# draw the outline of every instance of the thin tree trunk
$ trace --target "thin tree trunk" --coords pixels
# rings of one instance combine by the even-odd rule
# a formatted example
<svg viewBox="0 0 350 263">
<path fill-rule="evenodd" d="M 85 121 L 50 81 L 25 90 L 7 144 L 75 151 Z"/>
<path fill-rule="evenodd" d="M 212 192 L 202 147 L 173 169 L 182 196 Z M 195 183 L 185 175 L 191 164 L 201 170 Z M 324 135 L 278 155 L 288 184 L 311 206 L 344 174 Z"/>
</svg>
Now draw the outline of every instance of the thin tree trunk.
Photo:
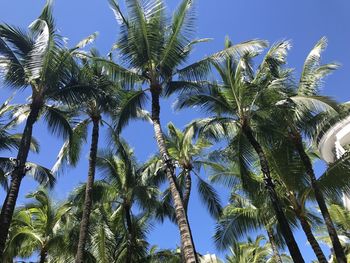
<svg viewBox="0 0 350 263">
<path fill-rule="evenodd" d="M 185 175 L 185 188 L 183 194 L 183 203 L 186 214 L 187 220 L 188 222 L 188 207 L 191 191 L 192 185 L 191 174 L 189 169 L 184 169 Z M 184 249 L 182 247 L 181 250 L 182 259 L 184 262 L 184 252 L 183 254 Z M 194 243 L 191 229 L 190 228 L 190 233 L 192 241 L 192 243 Z M 197 253 L 196 256 L 197 258 Z"/>
<path fill-rule="evenodd" d="M 20 145 L 17 156 L 16 163 L 15 167 L 11 175 L 11 180 L 10 187 L 1 210 L 0 219 L 0 258 L 2 258 L 8 234 L 9 228 L 11 223 L 14 210 L 18 196 L 20 188 L 21 182 L 27 171 L 26 168 L 26 163 L 28 155 L 30 148 L 32 137 L 33 126 L 37 119 L 42 106 L 42 101 L 38 100 L 39 101 L 33 101 L 31 105 L 31 109 L 25 125 L 21 140 Z"/>
<path fill-rule="evenodd" d="M 312 232 L 312 230 L 310 225 L 307 219 L 302 211 L 302 207 L 301 205 L 296 198 L 294 193 L 288 194 L 290 199 L 295 213 L 301 224 L 303 230 L 307 238 L 307 239 L 311 246 L 319 262 L 323 263 L 327 263 L 328 262 L 320 246 Z"/>
<path fill-rule="evenodd" d="M 283 263 L 282 259 L 280 255 L 276 244 L 275 241 L 272 230 L 270 228 L 266 227 L 267 235 L 268 233 L 269 242 L 271 245 L 272 250 L 273 252 L 273 256 L 277 263 Z"/>
<path fill-rule="evenodd" d="M 190 197 L 192 183 L 190 171 L 191 170 L 185 169 L 185 187 L 183 195 L 183 202 L 184 208 L 187 215 L 189 201 Z"/>
<path fill-rule="evenodd" d="M 126 204 L 124 208 L 125 212 L 126 220 L 128 234 L 129 242 L 129 243 L 131 247 L 134 241 L 134 234 L 132 222 L 130 211 L 130 207 L 127 205 Z M 127 251 L 126 259 L 126 263 L 132 263 L 132 256 L 130 248 L 130 246 Z"/>
<path fill-rule="evenodd" d="M 300 263 L 305 262 L 300 251 L 290 227 L 290 226 L 286 218 L 279 199 L 275 189 L 275 186 L 272 180 L 268 163 L 266 156 L 261 146 L 258 142 L 253 135 L 251 128 L 246 124 L 242 126 L 245 135 L 255 150 L 258 155 L 260 162 L 261 169 L 264 177 L 265 186 L 269 194 L 272 205 L 276 214 L 277 219 L 280 229 L 288 248 L 292 258 L 296 262 Z"/>
<path fill-rule="evenodd" d="M 100 117 L 93 117 L 92 119 L 93 125 L 91 146 L 90 151 L 88 176 L 85 193 L 85 198 L 84 203 L 83 214 L 80 226 L 78 246 L 75 263 L 84 263 L 84 252 L 87 239 L 88 236 L 89 220 L 93 202 L 92 197 L 94 181 L 96 166 L 96 162 L 98 145 L 99 133 L 99 125 Z"/>
<path fill-rule="evenodd" d="M 38 262 L 42 263 L 45 263 L 46 262 L 47 252 L 45 248 L 42 248 L 40 252 L 40 261 Z"/>
<path fill-rule="evenodd" d="M 337 233 L 330 215 L 323 195 L 318 185 L 311 161 L 309 157 L 306 153 L 303 145 L 301 135 L 297 132 L 292 133 L 292 138 L 299 155 L 306 170 L 306 173 L 309 177 L 311 182 L 311 186 L 314 192 L 316 200 L 320 209 L 322 215 L 324 219 L 333 247 L 336 258 L 339 263 L 345 263 L 347 262 L 345 254 L 342 246 L 339 240 Z"/>
<path fill-rule="evenodd" d="M 170 191 L 174 202 L 175 213 L 178 227 L 180 232 L 181 242 L 181 246 L 184 250 L 185 262 L 188 263 L 198 263 L 194 244 L 192 240 L 190 228 L 186 212 L 184 208 L 183 202 L 176 181 L 175 172 L 175 168 L 173 163 L 169 156 L 165 142 L 163 133 L 161 127 L 159 115 L 160 115 L 160 106 L 159 99 L 161 90 L 161 86 L 159 84 L 155 85 L 151 85 L 152 103 L 152 118 L 155 136 L 161 156 L 163 161 L 166 166 L 166 173 L 169 183 L 170 187 Z"/>
<path fill-rule="evenodd" d="M 328 262 L 320 246 L 312 232 L 312 230 L 306 218 L 302 214 L 299 209 L 295 209 L 296 214 L 301 224 L 303 230 L 307 238 L 307 239 L 311 246 L 317 258 L 320 263 L 326 263 Z"/>
</svg>

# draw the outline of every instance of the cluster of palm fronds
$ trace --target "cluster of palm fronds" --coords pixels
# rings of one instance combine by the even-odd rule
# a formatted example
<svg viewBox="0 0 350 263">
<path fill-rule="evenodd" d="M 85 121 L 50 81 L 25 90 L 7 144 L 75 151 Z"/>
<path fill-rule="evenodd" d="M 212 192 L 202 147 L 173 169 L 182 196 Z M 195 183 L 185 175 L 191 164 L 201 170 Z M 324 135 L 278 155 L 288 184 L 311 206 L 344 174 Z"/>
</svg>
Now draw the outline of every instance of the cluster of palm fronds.
<svg viewBox="0 0 350 263">
<path fill-rule="evenodd" d="M 209 39 L 194 39 L 194 4 L 192 0 L 183 0 L 170 19 L 167 15 L 162 0 L 126 0 L 124 9 L 114 0 L 109 3 L 120 26 L 119 38 L 107 57 L 102 57 L 96 49 L 87 50 L 87 45 L 97 37 L 96 32 L 70 49 L 55 27 L 51 1 L 47 2 L 40 16 L 25 30 L 6 24 L 0 24 L 0 66 L 3 85 L 21 90 L 29 89 L 31 94 L 26 104 L 12 104 L 10 99 L 0 107 L 0 150 L 17 151 L 16 158 L 0 158 L 0 180 L 5 192 L 0 218 L 0 257 L 3 262 L 11 262 L 16 258 L 27 258 L 37 254 L 40 262 L 198 262 L 208 260 L 196 251 L 187 214 L 191 207 L 189 202 L 194 178 L 198 193 L 210 214 L 218 221 L 213 239 L 218 249 L 232 249 L 226 262 L 304 262 L 303 256 L 292 231 L 301 227 L 318 261 L 327 263 L 328 257 L 320 247 L 320 241 L 328 244 L 332 252 L 329 261 L 345 263 L 349 254 L 349 212 L 340 205 L 339 200 L 343 193 L 350 192 L 350 171 L 348 154 L 329 166 L 322 176 L 315 176 L 313 161 L 318 157 L 316 145 L 319 139 L 330 126 L 348 115 L 348 105 L 339 103 L 320 93 L 324 78 L 339 66 L 335 63 L 321 64 L 321 54 L 328 42 L 323 37 L 307 56 L 298 81 L 293 70 L 286 65 L 290 41 L 281 41 L 269 46 L 265 40 L 252 40 L 234 45 L 226 38 L 225 48 L 190 65 L 185 64 L 195 45 Z M 121 137 L 121 133 L 133 118 L 151 122 L 159 152 L 147 162 L 140 164 L 130 147 Z M 47 189 L 55 186 L 56 175 L 78 164 L 83 147 L 88 141 L 90 145 L 87 183 L 76 188 L 65 202 L 55 203 L 50 197 Z M 33 129 L 40 118 L 47 123 L 49 131 L 65 140 L 53 169 L 49 169 L 28 161 L 29 151 L 38 152 L 39 146 L 33 135 Z M 181 130 L 170 123 L 165 134 L 160 121 L 160 100 L 176 93 L 177 97 L 174 106 L 176 110 L 198 107 L 206 114 L 204 118 L 194 120 Z M 174 251 L 160 249 L 148 243 L 147 236 L 154 224 L 160 223 L 168 218 L 178 226 L 181 242 L 179 249 Z M 15 207 L 23 177 L 31 175 L 42 185 L 38 190 L 27 195 L 31 201 L 22 207 Z M 223 208 L 213 184 L 222 184 L 231 191 L 229 205 Z M 101 129 L 108 131 L 110 140 L 107 146 L 99 143 Z M 266 232 L 266 237 L 260 236 L 242 243 L 251 231 Z M 10 133 L 23 121 L 25 126 L 22 134 Z M 204 167 L 210 174 L 209 181 L 200 176 Z M 95 180 L 96 169 L 103 179 Z M 281 252 L 286 246 L 290 256 Z M 150 111 L 145 110 L 150 99 Z"/>
</svg>

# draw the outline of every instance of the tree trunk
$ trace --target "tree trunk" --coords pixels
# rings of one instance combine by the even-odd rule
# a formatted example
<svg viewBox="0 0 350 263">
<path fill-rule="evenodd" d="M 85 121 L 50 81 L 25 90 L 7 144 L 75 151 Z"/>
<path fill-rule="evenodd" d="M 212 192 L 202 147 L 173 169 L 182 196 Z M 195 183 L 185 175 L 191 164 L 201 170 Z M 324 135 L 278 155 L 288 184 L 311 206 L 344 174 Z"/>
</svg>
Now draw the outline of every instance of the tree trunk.
<svg viewBox="0 0 350 263">
<path fill-rule="evenodd" d="M 316 178 L 311 161 L 309 157 L 306 153 L 303 145 L 301 136 L 299 132 L 295 132 L 291 135 L 295 146 L 297 150 L 303 164 L 306 170 L 306 174 L 309 176 L 312 188 L 314 192 L 316 200 L 320 209 L 322 215 L 324 219 L 333 247 L 336 258 L 339 263 L 345 263 L 347 262 L 345 254 L 342 246 L 340 242 L 335 228 L 332 220 L 329 213 L 324 197 L 319 187 L 318 186 Z"/>
<path fill-rule="evenodd" d="M 129 246 L 132 246 L 132 245 L 134 241 L 134 234 L 132 222 L 130 211 L 131 210 L 129 205 L 125 205 L 124 207 L 126 219 L 127 229 L 129 242 Z M 131 252 L 130 247 L 128 247 L 126 258 L 126 263 L 132 263 L 132 256 Z"/>
<path fill-rule="evenodd" d="M 40 259 L 39 263 L 44 263 L 46 262 L 47 252 L 45 248 L 42 248 L 40 252 Z"/>
<path fill-rule="evenodd" d="M 273 256 L 277 263 L 283 263 L 282 259 L 280 255 L 276 244 L 275 241 L 272 230 L 270 228 L 266 227 L 267 235 L 268 233 L 269 242 L 271 245 L 272 250 L 273 252 Z"/>
<path fill-rule="evenodd" d="M 312 230 L 309 224 L 309 223 L 305 217 L 301 212 L 299 208 L 294 208 L 294 209 L 299 220 L 301 224 L 303 230 L 307 238 L 307 239 L 311 246 L 317 258 L 320 263 L 326 263 L 328 262 L 320 246 L 312 232 Z"/>
<path fill-rule="evenodd" d="M 189 201 L 190 197 L 192 182 L 191 177 L 190 170 L 186 169 L 184 170 L 185 174 L 185 187 L 183 195 L 183 202 L 184 208 L 187 215 Z"/>
<path fill-rule="evenodd" d="M 169 156 L 165 142 L 163 133 L 161 128 L 160 119 L 160 106 L 159 99 L 161 90 L 161 86 L 158 84 L 154 85 L 151 85 L 152 103 L 152 118 L 155 136 L 157 142 L 161 157 L 165 165 L 167 178 L 170 186 L 170 190 L 174 204 L 176 218 L 178 227 L 180 232 L 181 242 L 181 246 L 184 250 L 185 262 L 188 263 L 198 263 L 194 244 L 192 240 L 190 228 L 186 213 L 176 180 L 175 172 L 175 168 L 173 163 Z"/>
<path fill-rule="evenodd" d="M 245 135 L 248 140 L 255 150 L 258 155 L 262 172 L 264 177 L 265 186 L 269 194 L 272 205 L 276 214 L 277 219 L 280 229 L 288 248 L 292 258 L 293 258 L 294 262 L 302 263 L 304 260 L 299 249 L 292 232 L 289 224 L 286 218 L 279 199 L 275 189 L 275 186 L 272 180 L 270 173 L 268 162 L 265 154 L 261 146 L 258 142 L 253 135 L 251 128 L 245 123 L 242 127 Z"/>
<path fill-rule="evenodd" d="M 93 125 L 91 146 L 90 151 L 88 176 L 85 193 L 85 198 L 84 203 L 83 214 L 80 226 L 78 246 L 75 263 L 84 263 L 84 252 L 87 239 L 88 236 L 89 220 L 93 202 L 92 197 L 94 181 L 96 166 L 96 162 L 98 145 L 99 133 L 99 125 L 100 117 L 93 117 L 92 119 Z"/>
<path fill-rule="evenodd" d="M 10 187 L 1 210 L 0 219 L 0 258 L 2 257 L 7 239 L 8 233 L 12 218 L 18 195 L 20 188 L 21 182 L 27 171 L 25 166 L 30 148 L 32 137 L 33 126 L 36 121 L 38 117 L 43 104 L 41 100 L 33 101 L 31 105 L 31 109 L 25 125 L 21 140 L 20 145 L 17 156 L 16 163 L 15 167 L 11 175 L 11 180 Z"/>
<path fill-rule="evenodd" d="M 185 175 L 185 187 L 182 198 L 184 207 L 186 213 L 187 221 L 189 221 L 188 218 L 188 206 L 191 192 L 192 184 L 191 175 L 191 171 L 188 169 L 184 169 Z M 184 262 L 184 252 L 183 254 L 184 249 L 182 247 L 181 250 L 182 259 Z M 190 232 L 192 243 L 194 243 L 191 229 L 190 228 Z M 197 253 L 196 256 L 197 258 Z"/>
</svg>

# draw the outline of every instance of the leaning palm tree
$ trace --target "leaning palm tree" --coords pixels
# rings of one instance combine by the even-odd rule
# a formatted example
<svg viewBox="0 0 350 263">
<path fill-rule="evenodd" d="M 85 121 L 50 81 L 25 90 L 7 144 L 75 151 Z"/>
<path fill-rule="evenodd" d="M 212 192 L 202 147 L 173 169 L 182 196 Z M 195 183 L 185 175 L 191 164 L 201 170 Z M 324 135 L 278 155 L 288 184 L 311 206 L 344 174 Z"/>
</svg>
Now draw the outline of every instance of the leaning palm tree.
<svg viewBox="0 0 350 263">
<path fill-rule="evenodd" d="M 117 77 L 118 81 L 122 78 L 126 84 L 132 84 L 139 80 L 148 88 L 130 92 L 124 107 L 122 107 L 117 131 L 120 131 L 130 118 L 138 116 L 138 109 L 145 101 L 147 92 L 151 93 L 152 103 L 151 117 L 161 158 L 166 166 L 166 171 L 175 207 L 177 223 L 180 231 L 181 241 L 183 245 L 186 262 L 197 262 L 194 246 L 191 238 L 190 229 L 175 177 L 175 166 L 169 155 L 165 141 L 160 120 L 160 96 L 169 95 L 176 90 L 181 88 L 201 86 L 198 80 L 203 78 L 209 71 L 209 61 L 221 59 L 226 54 L 241 54 L 248 50 L 252 51 L 260 48 L 266 44 L 264 41 L 249 41 L 215 54 L 186 67 L 179 69 L 189 56 L 195 44 L 207 40 L 191 40 L 193 35 L 194 27 L 193 0 L 183 0 L 171 19 L 166 18 L 164 7 L 164 1 L 158 0 L 126 0 L 127 16 L 115 0 L 109 0 L 110 4 L 121 27 L 120 38 L 114 47 L 119 53 L 125 65 L 118 65 L 109 61 L 99 61 L 104 63 L 106 69 L 112 77 Z M 176 75 L 178 79 L 173 81 Z"/>
<path fill-rule="evenodd" d="M 315 113 L 324 111 L 324 114 L 328 114 L 332 115 L 338 107 L 330 98 L 319 95 L 319 89 L 323 79 L 339 66 L 335 63 L 321 64 L 321 54 L 327 45 L 327 39 L 324 37 L 319 40 L 306 58 L 296 92 L 282 103 L 277 104 L 289 107 L 284 108 L 283 114 L 287 127 L 285 130 L 289 132 L 285 137 L 293 142 L 295 148 L 299 155 L 310 182 L 311 187 L 320 210 L 328 230 L 338 262 L 346 262 L 345 255 L 339 240 L 338 236 L 327 207 L 324 196 L 318 184 L 311 160 L 307 154 L 303 142 L 304 138 L 309 138 L 314 135 L 310 131 L 314 131 L 317 126 L 315 122 L 311 122 L 310 128 L 310 120 Z"/>
<path fill-rule="evenodd" d="M 10 234 L 5 255 L 12 254 L 12 256 L 19 256 L 23 258 L 31 256 L 34 252 L 38 252 L 39 256 L 39 262 L 44 263 L 50 260 L 49 252 L 54 250 L 59 251 L 64 243 L 64 234 L 62 226 L 65 222 L 65 219 L 71 208 L 70 204 L 66 203 L 59 206 L 53 202 L 49 196 L 49 193 L 45 190 L 39 190 L 26 196 L 28 198 L 34 199 L 34 202 L 27 204 L 23 207 L 19 208 L 15 213 L 11 226 Z"/>
<path fill-rule="evenodd" d="M 262 144 L 269 138 L 272 131 L 261 133 L 258 128 L 259 124 L 264 122 L 268 115 L 268 111 L 267 107 L 270 103 L 277 102 L 286 96 L 285 85 L 286 87 L 290 70 L 281 69 L 280 65 L 284 65 L 286 58 L 286 54 L 290 44 L 286 40 L 276 44 L 271 48 L 256 71 L 252 67 L 251 61 L 259 52 L 247 52 L 239 58 L 228 56 L 223 62 L 219 63 L 213 62 L 213 66 L 217 71 L 221 78 L 222 83 L 211 83 L 201 89 L 193 89 L 185 91 L 179 96 L 177 103 L 177 108 L 198 106 L 204 108 L 214 116 L 194 122 L 201 132 L 213 137 L 225 137 L 230 139 L 244 137 L 253 148 L 257 157 L 259 158 L 260 166 L 264 179 L 265 187 L 276 215 L 282 234 L 292 256 L 296 262 L 304 262 L 301 254 L 285 215 L 277 193 L 275 184 L 272 179 L 268 160 Z M 228 39 L 225 46 L 229 48 L 232 44 Z M 236 142 L 242 141 L 235 139 Z"/>
<path fill-rule="evenodd" d="M 342 242 L 346 255 L 348 262 L 350 259 L 350 227 L 349 223 L 350 215 L 350 211 L 344 205 L 341 200 L 332 200 L 328 205 L 330 214 L 337 229 L 337 231 Z M 332 243 L 328 234 L 326 227 L 321 227 L 319 230 L 320 234 L 319 239 L 326 244 L 329 245 Z M 333 263 L 337 262 L 336 258 L 333 250 L 329 263 Z"/>
<path fill-rule="evenodd" d="M 77 82 L 83 85 L 94 87 L 98 94 L 91 98 L 81 103 L 77 107 L 73 107 L 74 112 L 82 116 L 87 116 L 83 120 L 79 121 L 72 131 L 72 135 L 64 144 L 60 152 L 52 171 L 56 171 L 66 162 L 76 166 L 79 159 L 81 146 L 87 139 L 87 128 L 92 122 L 91 147 L 90 145 L 88 176 L 84 204 L 83 215 L 81 220 L 78 247 L 76 255 L 76 262 L 84 262 L 84 249 L 88 237 L 89 219 L 92 207 L 92 192 L 95 175 L 99 136 L 100 128 L 100 124 L 103 123 L 102 114 L 109 113 L 118 106 L 119 101 L 115 87 L 116 85 L 109 81 L 104 72 L 103 67 L 86 58 L 82 58 L 80 72 Z M 97 50 L 91 50 L 91 56 L 95 58 L 99 56 Z"/>
<path fill-rule="evenodd" d="M 0 233 L 0 255 L 2 255 L 17 198 L 22 180 L 27 172 L 26 163 L 32 138 L 33 127 L 39 117 L 43 115 L 49 125 L 49 130 L 59 135 L 69 136 L 70 132 L 70 127 L 62 111 L 58 109 L 54 103 L 58 104 L 65 102 L 70 102 L 85 98 L 85 94 L 86 87 L 78 85 L 74 80 L 74 64 L 71 56 L 75 49 L 70 50 L 62 46 L 62 37 L 58 35 L 55 26 L 54 20 L 52 16 L 52 6 L 51 1 L 48 1 L 38 19 L 32 23 L 28 32 L 6 24 L 0 25 L 0 65 L 4 83 L 8 85 L 22 90 L 27 87 L 31 88 L 30 104 L 22 106 L 21 110 L 27 117 L 17 156 L 15 168 L 11 174 L 11 182 L 9 191 L 1 210 L 0 221 L 1 226 Z"/>
<path fill-rule="evenodd" d="M 294 148 L 294 144 L 287 140 L 283 143 L 277 143 L 272 147 L 266 151 L 268 156 L 271 167 L 276 178 L 278 178 L 281 190 L 287 198 L 286 201 L 300 223 L 301 227 L 319 262 L 327 262 L 326 257 L 321 248 L 319 243 L 314 235 L 313 230 L 317 226 L 321 224 L 321 219 L 307 207 L 306 203 L 311 200 L 311 194 L 312 189 L 305 178 L 305 169 L 302 164 L 299 155 Z M 340 183 L 338 187 L 342 187 Z M 311 155 L 312 152 L 308 153 Z"/>
<path fill-rule="evenodd" d="M 20 144 L 20 140 L 22 135 L 17 133 L 15 134 L 10 133 L 11 130 L 15 128 L 15 122 L 11 120 L 9 122 L 8 118 L 11 117 L 13 111 L 16 107 L 16 105 L 14 105 L 10 104 L 12 98 L 10 98 L 0 105 L 0 151 L 5 150 L 11 150 L 18 149 L 18 148 Z M 39 151 L 38 142 L 34 139 L 33 138 L 31 147 L 30 147 L 32 151 L 37 152 Z"/>
<path fill-rule="evenodd" d="M 9 151 L 14 150 L 18 150 L 18 149 L 22 135 L 17 133 L 15 134 L 9 133 L 15 126 L 14 122 L 7 119 L 11 116 L 12 111 L 16 105 L 11 105 L 10 102 L 12 98 L 10 98 L 0 105 L 0 151 L 9 150 Z M 13 170 L 5 170 L 8 168 L 12 168 L 6 165 L 13 159 L 5 158 L 1 158 L 3 165 L 0 165 L 2 168 L 0 171 L 0 185 L 7 191 L 9 187 L 8 180 L 8 175 Z M 39 146 L 37 141 L 33 138 L 30 148 L 32 151 L 37 153 L 39 150 Z"/>
</svg>

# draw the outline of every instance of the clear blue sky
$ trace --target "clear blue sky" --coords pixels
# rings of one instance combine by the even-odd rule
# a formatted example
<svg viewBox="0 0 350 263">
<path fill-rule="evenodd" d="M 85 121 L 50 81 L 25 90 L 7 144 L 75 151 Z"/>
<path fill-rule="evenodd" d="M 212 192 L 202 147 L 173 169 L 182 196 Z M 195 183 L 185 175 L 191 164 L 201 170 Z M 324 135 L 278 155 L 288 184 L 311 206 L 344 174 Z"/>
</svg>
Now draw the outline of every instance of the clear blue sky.
<svg viewBox="0 0 350 263">
<path fill-rule="evenodd" d="M 327 79 L 324 89 L 324 93 L 333 97 L 342 102 L 348 101 L 350 96 L 348 91 L 350 63 L 350 54 L 349 50 L 350 32 L 348 28 L 350 23 L 350 2 L 346 0 L 284 0 L 197 0 L 197 38 L 207 37 L 214 38 L 212 42 L 200 45 L 192 56 L 193 60 L 221 49 L 225 35 L 230 36 L 234 43 L 254 38 L 267 39 L 271 43 L 283 39 L 292 39 L 293 47 L 289 54 L 289 66 L 300 69 L 305 57 L 317 40 L 323 36 L 327 36 L 329 40 L 329 46 L 324 55 L 324 62 L 335 61 L 342 63 L 342 67 Z M 54 11 L 57 23 L 62 35 L 68 37 L 70 45 L 74 45 L 81 39 L 96 31 L 100 33 L 95 45 L 103 54 L 107 53 L 113 43 L 117 38 L 118 26 L 106 1 L 102 0 L 56 0 Z M 44 4 L 44 0 L 2 0 L 0 6 L 0 21 L 26 28 L 36 18 Z M 217 253 L 211 239 L 214 229 L 214 222 L 205 211 L 199 202 L 198 198 L 194 194 L 190 204 L 190 219 L 198 252 L 204 253 L 208 252 Z M 140 161 L 145 160 L 156 151 L 152 128 L 149 124 L 136 122 L 123 133 L 125 137 L 135 149 L 136 154 Z M 48 134 L 44 126 L 39 122 L 34 131 L 34 136 L 41 140 L 41 155 L 31 155 L 30 159 L 48 167 L 52 166 L 54 162 L 62 141 Z M 59 178 L 53 196 L 58 199 L 62 199 L 66 197 L 70 190 L 80 183 L 86 181 L 87 169 L 87 146 L 77 169 L 71 169 Z M 168 222 L 162 226 L 155 227 L 149 238 L 150 244 L 157 244 L 163 248 L 170 248 L 179 243 L 177 228 Z M 162 118 L 163 125 L 172 120 L 179 128 L 183 126 L 199 114 L 191 110 L 175 113 L 171 109 L 172 100 L 162 103 Z M 307 262 L 314 258 L 313 254 L 302 233 L 297 231 L 296 235 L 301 249 Z M 24 202 L 24 194 L 35 189 L 36 185 L 29 179 L 25 179 L 20 194 L 19 204 Z M 168 9 L 172 12 L 177 5 L 179 1 L 167 0 Z M 0 101 L 4 100 L 11 94 L 8 90 L 0 89 Z M 26 96 L 18 93 L 16 97 L 16 102 L 24 102 Z M 322 172 L 323 167 L 320 163 L 317 167 L 318 175 Z M 0 202 L 3 202 L 3 193 L 0 193 Z M 223 199 L 224 204 L 228 201 Z"/>
</svg>

